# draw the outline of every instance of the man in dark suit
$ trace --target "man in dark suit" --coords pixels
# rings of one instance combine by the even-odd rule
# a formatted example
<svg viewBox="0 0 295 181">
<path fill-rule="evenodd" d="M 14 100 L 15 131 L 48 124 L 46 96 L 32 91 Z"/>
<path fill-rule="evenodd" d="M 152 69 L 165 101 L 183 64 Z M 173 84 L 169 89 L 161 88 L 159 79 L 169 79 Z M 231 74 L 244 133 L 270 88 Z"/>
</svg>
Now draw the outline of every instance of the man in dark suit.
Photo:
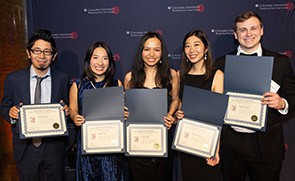
<svg viewBox="0 0 295 181">
<path fill-rule="evenodd" d="M 56 137 L 37 139 L 20 139 L 19 123 L 18 119 L 19 107 L 20 104 L 27 105 L 36 103 L 36 99 L 34 98 L 37 79 L 36 76 L 41 77 L 45 77 L 41 83 L 41 95 L 38 103 L 65 103 L 62 110 L 66 111 L 66 115 L 69 115 L 68 99 L 69 77 L 65 74 L 57 71 L 50 67 L 57 54 L 56 45 L 50 31 L 44 30 L 37 30 L 29 40 L 27 44 L 26 52 L 31 64 L 31 67 L 8 74 L 4 84 L 4 95 L 0 107 L 1 116 L 5 118 L 8 122 L 12 124 L 11 128 L 13 136 L 13 147 L 15 162 L 16 160 L 20 181 L 26 181 L 43 180 L 62 181 L 64 173 L 65 138 L 66 137 Z M 32 143 L 37 140 L 39 144 Z"/>
<path fill-rule="evenodd" d="M 265 180 L 270 181 L 274 180 L 278 181 L 280 177 L 281 163 L 284 158 L 284 142 L 282 124 L 283 116 L 294 110 L 295 98 L 295 79 L 293 71 L 289 61 L 286 56 L 267 50 L 261 46 L 260 40 L 263 35 L 263 23 L 261 17 L 256 13 L 248 11 L 241 14 L 235 19 L 234 36 L 239 43 L 238 49 L 230 54 L 235 55 L 254 54 L 257 56 L 269 56 L 274 57 L 272 80 L 272 86 L 277 87 L 279 91 L 267 92 L 263 94 L 262 103 L 268 106 L 268 110 L 266 132 L 255 131 L 237 126 L 223 126 L 221 141 L 221 157 L 223 176 L 225 181 L 236 181 L 245 180 L 247 173 L 251 180 Z M 224 71 L 225 59 L 225 55 L 215 61 L 215 66 Z"/>
</svg>

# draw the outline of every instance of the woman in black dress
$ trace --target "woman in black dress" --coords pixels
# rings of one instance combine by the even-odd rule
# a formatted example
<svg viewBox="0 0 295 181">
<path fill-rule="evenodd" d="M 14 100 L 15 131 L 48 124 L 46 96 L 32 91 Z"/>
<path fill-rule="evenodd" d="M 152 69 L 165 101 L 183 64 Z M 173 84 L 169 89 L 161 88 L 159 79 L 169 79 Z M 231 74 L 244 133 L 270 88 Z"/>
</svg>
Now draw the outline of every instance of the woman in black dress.
<svg viewBox="0 0 295 181">
<path fill-rule="evenodd" d="M 147 32 L 141 39 L 137 50 L 135 59 L 131 71 L 126 74 L 124 82 L 125 89 L 138 88 L 145 88 L 152 89 L 156 88 L 167 89 L 169 100 L 169 109 L 166 116 L 164 118 L 165 123 L 171 135 L 171 127 L 173 124 L 174 120 L 173 116 L 177 109 L 178 109 L 179 99 L 178 93 L 179 83 L 178 77 L 176 71 L 170 68 L 168 57 L 168 53 L 162 36 L 155 32 Z M 147 157 L 130 157 L 129 161 L 131 174 L 130 176 L 132 181 L 162 181 L 164 180 L 171 181 L 173 175 L 172 168 L 173 164 L 169 164 L 170 159 L 173 159 L 172 155 L 168 153 L 169 159 L 165 158 Z"/>
<path fill-rule="evenodd" d="M 183 54 L 180 66 L 180 70 L 177 72 L 180 78 L 180 97 L 182 100 L 184 85 L 186 85 L 198 88 L 209 90 L 214 92 L 223 93 L 223 82 L 224 76 L 222 72 L 213 67 L 211 52 L 208 40 L 206 36 L 201 30 L 195 30 L 188 33 L 185 37 L 183 41 Z M 215 158 L 209 158 L 207 159 L 195 156 L 180 152 L 180 156 L 182 171 L 183 179 L 184 181 L 213 180 L 221 180 L 221 173 L 219 161 L 219 147 L 218 149 Z M 176 113 L 176 117 L 181 120 L 184 116 L 184 113 L 180 107 Z M 208 114 L 212 114 L 210 111 Z"/>
</svg>

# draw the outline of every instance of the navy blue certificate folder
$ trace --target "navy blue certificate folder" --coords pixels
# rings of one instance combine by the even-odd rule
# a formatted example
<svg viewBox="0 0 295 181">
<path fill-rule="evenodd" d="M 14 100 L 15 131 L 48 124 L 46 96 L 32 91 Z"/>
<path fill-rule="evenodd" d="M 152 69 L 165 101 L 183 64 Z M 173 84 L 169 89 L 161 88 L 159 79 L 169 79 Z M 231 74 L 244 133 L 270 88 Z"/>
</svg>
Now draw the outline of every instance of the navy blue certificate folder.
<svg viewBox="0 0 295 181">
<path fill-rule="evenodd" d="M 224 115 L 226 111 L 228 100 L 228 96 L 226 95 L 217 93 L 202 89 L 192 87 L 188 86 L 184 86 L 184 90 L 182 102 L 182 110 L 184 111 L 185 117 L 197 120 L 202 122 L 209 123 L 215 125 L 222 126 L 223 122 Z"/>
<path fill-rule="evenodd" d="M 123 120 L 124 118 L 124 96 L 123 87 L 108 87 L 106 88 L 92 89 L 84 90 L 83 105 L 83 110 L 82 115 L 88 120 L 94 119 L 97 120 L 109 120 L 116 119 Z"/>
<path fill-rule="evenodd" d="M 224 86 L 225 92 L 235 92 L 252 94 L 261 95 L 266 92 L 270 91 L 273 66 L 273 57 L 244 56 L 226 55 L 225 71 Z"/>
<path fill-rule="evenodd" d="M 130 114 L 127 120 L 127 125 L 129 121 L 133 123 L 137 122 L 144 123 L 160 123 L 164 124 L 164 122 L 163 117 L 166 116 L 167 112 L 167 90 L 165 89 L 127 89 L 125 94 L 126 98 L 126 105 Z"/>
</svg>

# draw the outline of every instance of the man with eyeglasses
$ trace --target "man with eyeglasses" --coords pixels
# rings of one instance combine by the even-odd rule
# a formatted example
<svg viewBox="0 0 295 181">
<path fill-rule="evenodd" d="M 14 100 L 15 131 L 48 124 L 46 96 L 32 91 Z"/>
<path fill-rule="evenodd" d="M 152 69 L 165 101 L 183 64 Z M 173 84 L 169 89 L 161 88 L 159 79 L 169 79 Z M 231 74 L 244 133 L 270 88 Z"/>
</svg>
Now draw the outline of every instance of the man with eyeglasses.
<svg viewBox="0 0 295 181">
<path fill-rule="evenodd" d="M 19 122 L 19 104 L 27 105 L 39 103 L 64 103 L 63 109 L 66 113 L 67 116 L 70 112 L 68 105 L 69 76 L 56 70 L 51 67 L 53 61 L 56 59 L 57 53 L 55 41 L 50 31 L 46 30 L 36 30 L 28 41 L 26 49 L 27 55 L 31 63 L 30 67 L 8 74 L 4 84 L 4 95 L 0 107 L 0 115 L 4 118 L 12 125 L 11 128 L 13 136 L 13 146 L 14 158 L 16 162 L 20 181 L 27 181 L 43 180 L 50 181 L 64 181 L 64 171 L 65 137 L 56 137 L 37 139 L 20 139 Z M 38 78 L 41 80 L 38 86 L 37 82 Z M 39 96 L 35 97 L 38 91 Z M 39 86 L 41 90 L 36 90 Z"/>
</svg>

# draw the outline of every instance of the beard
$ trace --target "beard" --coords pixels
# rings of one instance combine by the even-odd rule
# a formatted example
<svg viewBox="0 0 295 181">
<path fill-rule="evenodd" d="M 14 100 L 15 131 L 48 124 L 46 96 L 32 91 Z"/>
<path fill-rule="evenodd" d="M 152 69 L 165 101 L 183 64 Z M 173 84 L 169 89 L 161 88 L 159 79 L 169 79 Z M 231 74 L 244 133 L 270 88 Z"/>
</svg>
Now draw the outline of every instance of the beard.
<svg viewBox="0 0 295 181">
<path fill-rule="evenodd" d="M 49 67 L 47 66 L 38 66 L 37 69 L 41 71 L 43 71 L 47 69 Z"/>
</svg>

